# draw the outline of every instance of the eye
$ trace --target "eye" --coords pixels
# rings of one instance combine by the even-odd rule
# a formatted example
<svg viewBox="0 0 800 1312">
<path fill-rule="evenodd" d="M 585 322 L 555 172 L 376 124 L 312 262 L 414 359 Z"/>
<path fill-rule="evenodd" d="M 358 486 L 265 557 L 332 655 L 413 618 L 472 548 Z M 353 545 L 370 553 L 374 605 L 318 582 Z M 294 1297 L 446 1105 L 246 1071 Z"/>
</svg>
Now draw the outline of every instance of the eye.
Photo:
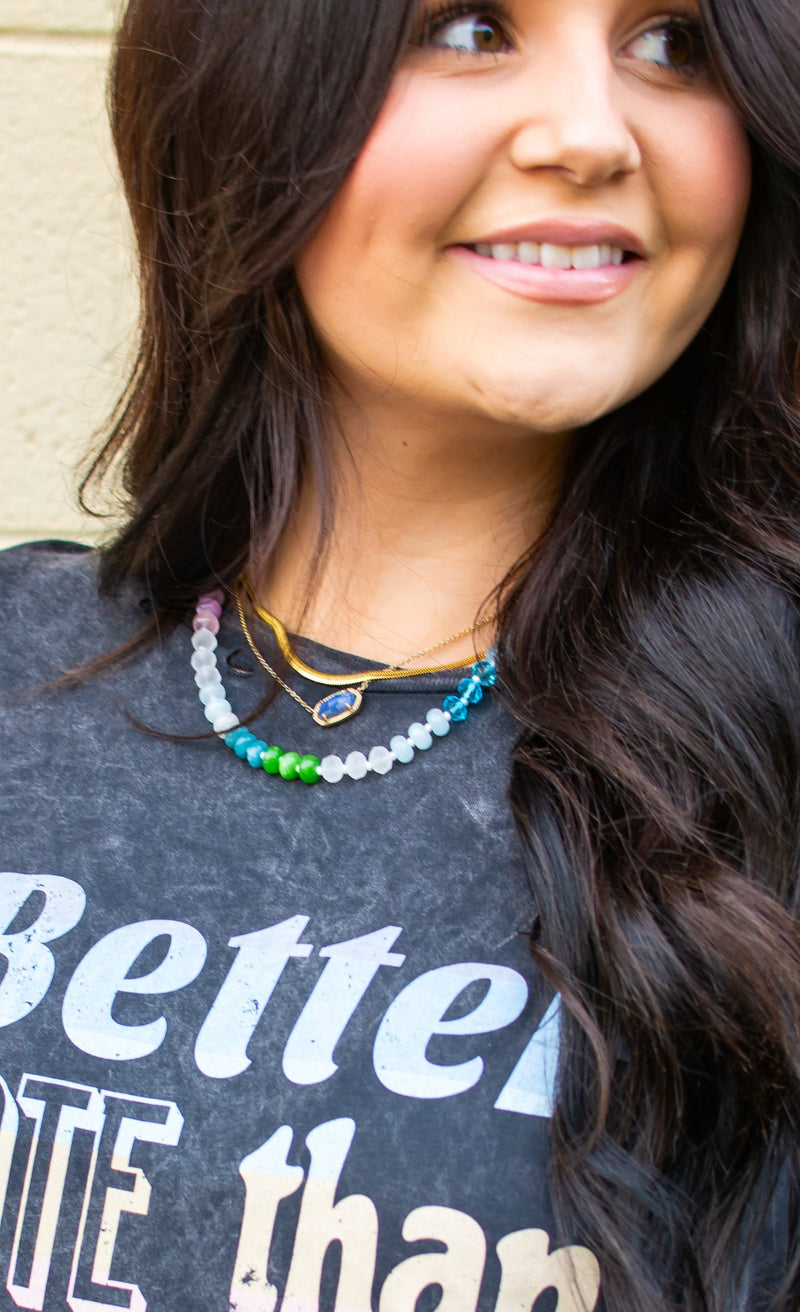
<svg viewBox="0 0 800 1312">
<path fill-rule="evenodd" d="M 709 63 L 709 56 L 700 24 L 692 20 L 673 18 L 648 29 L 632 39 L 625 47 L 623 53 L 626 58 L 642 62 L 665 70 L 687 75 L 693 75 L 706 70 Z"/>
<path fill-rule="evenodd" d="M 478 54 L 496 54 L 510 48 L 511 44 L 502 19 L 488 10 L 457 8 L 452 7 L 429 15 L 427 19 L 422 43 L 430 48 L 458 50 Z"/>
</svg>

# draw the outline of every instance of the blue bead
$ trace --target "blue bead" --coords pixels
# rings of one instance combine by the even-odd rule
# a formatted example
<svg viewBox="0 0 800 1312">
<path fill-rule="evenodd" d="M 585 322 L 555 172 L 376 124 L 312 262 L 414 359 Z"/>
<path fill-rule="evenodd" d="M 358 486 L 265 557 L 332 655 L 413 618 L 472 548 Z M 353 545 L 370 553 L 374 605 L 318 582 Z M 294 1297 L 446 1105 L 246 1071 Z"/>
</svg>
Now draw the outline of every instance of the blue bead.
<svg viewBox="0 0 800 1312">
<path fill-rule="evenodd" d="M 234 748 L 237 741 L 244 737 L 249 738 L 252 736 L 249 730 L 241 726 L 238 726 L 224 735 L 224 741 L 229 747 Z"/>
<path fill-rule="evenodd" d="M 260 768 L 262 764 L 262 756 L 267 747 L 266 743 L 257 739 L 246 747 L 246 758 L 251 767 L 256 768 Z"/>
<path fill-rule="evenodd" d="M 451 694 L 443 700 L 443 709 L 449 712 L 452 721 L 457 722 L 467 719 L 468 710 L 467 705 L 459 698 Z"/>
<path fill-rule="evenodd" d="M 233 749 L 236 755 L 241 759 L 246 759 L 247 751 L 252 744 L 257 741 L 252 733 L 248 729 L 246 737 L 240 737 L 234 745 Z"/>
<path fill-rule="evenodd" d="M 472 668 L 472 673 L 478 677 L 483 687 L 491 687 L 496 683 L 497 675 L 494 664 L 488 660 L 482 660 L 474 664 Z"/>
<path fill-rule="evenodd" d="M 474 682 L 472 678 L 467 678 L 458 683 L 457 690 L 462 701 L 472 704 L 479 702 L 482 699 L 483 693 L 480 683 Z"/>
</svg>

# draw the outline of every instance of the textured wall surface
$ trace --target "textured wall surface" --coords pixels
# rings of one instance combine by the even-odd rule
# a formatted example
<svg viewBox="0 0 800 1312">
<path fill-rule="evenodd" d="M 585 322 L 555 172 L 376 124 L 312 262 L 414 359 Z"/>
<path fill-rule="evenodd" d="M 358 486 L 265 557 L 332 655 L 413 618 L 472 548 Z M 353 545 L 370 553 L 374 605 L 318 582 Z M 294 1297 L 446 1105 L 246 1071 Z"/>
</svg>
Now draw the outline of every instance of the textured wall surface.
<svg viewBox="0 0 800 1312">
<path fill-rule="evenodd" d="M 75 510 L 75 466 L 118 391 L 128 358 L 135 307 L 130 240 L 115 172 L 105 116 L 104 83 L 115 6 L 105 0 L 0 0 L 0 331 L 4 348 L 0 356 L 0 545 L 38 536 L 97 536 L 98 526 Z"/>
</svg>

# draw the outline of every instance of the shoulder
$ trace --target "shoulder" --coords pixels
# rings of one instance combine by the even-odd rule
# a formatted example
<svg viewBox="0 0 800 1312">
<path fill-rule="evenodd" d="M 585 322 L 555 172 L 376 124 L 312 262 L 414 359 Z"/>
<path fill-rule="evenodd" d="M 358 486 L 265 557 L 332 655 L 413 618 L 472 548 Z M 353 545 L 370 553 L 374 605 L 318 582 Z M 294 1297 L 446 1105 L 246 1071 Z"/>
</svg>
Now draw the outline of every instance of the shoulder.
<svg viewBox="0 0 800 1312">
<path fill-rule="evenodd" d="M 7 617 L 10 609 L 25 608 L 27 603 L 46 596 L 52 587 L 67 587 L 71 592 L 95 577 L 95 553 L 86 545 L 70 541 L 47 540 L 26 543 L 0 551 L 0 588 Z"/>
<path fill-rule="evenodd" d="M 97 552 L 82 544 L 65 541 L 41 541 L 16 546 L 0 552 L 0 596 L 4 621 L 0 627 L 0 680 L 6 688 L 50 680 L 92 658 L 113 649 L 139 629 L 145 619 L 137 598 L 129 592 L 108 600 L 98 594 Z"/>
</svg>

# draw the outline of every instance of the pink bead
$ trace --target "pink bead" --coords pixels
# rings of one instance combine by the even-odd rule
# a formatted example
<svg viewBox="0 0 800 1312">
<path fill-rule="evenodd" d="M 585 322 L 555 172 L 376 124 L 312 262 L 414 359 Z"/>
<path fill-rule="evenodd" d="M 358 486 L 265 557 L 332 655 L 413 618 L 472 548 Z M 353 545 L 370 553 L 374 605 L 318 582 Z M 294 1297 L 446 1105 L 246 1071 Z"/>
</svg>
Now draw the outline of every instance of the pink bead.
<svg viewBox="0 0 800 1312">
<path fill-rule="evenodd" d="M 193 627 L 194 631 L 205 630 L 214 634 L 218 633 L 220 627 L 219 620 L 214 614 L 205 614 L 197 613 L 194 618 L 193 623 Z"/>
<path fill-rule="evenodd" d="M 211 612 L 218 618 L 222 615 L 222 606 L 215 596 L 208 594 L 199 598 L 196 607 L 197 611 Z"/>
<path fill-rule="evenodd" d="M 204 594 L 200 599 L 202 601 L 208 599 L 217 601 L 220 605 L 224 605 L 226 599 L 225 594 L 221 589 L 213 589 Z"/>
</svg>

